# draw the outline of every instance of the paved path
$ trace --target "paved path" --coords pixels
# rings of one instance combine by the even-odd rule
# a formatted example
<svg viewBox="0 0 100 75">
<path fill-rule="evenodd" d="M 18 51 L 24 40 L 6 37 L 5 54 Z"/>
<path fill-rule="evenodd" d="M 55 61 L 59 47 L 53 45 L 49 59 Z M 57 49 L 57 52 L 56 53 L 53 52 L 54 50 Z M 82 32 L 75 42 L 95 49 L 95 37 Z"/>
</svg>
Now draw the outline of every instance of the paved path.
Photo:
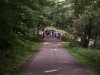
<svg viewBox="0 0 100 75">
<path fill-rule="evenodd" d="M 85 67 L 80 64 L 69 54 L 68 50 L 65 49 L 59 41 L 58 43 L 58 40 L 54 38 L 55 39 L 46 39 L 42 47 L 41 47 L 39 52 L 29 60 L 27 64 L 26 64 L 18 75 L 91 75 L 93 74 L 89 74 L 89 73 Z"/>
</svg>

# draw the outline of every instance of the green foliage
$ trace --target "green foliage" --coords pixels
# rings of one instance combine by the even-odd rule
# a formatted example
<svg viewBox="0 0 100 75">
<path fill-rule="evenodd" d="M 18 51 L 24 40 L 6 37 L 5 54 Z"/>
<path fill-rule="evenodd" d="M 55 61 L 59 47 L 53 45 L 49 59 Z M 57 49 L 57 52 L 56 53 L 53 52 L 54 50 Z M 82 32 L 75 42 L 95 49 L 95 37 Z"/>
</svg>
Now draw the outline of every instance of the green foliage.
<svg viewBox="0 0 100 75">
<path fill-rule="evenodd" d="M 61 40 L 67 43 L 65 44 L 68 44 L 67 47 L 71 48 L 76 47 L 80 47 L 80 44 L 77 42 L 76 42 L 69 37 L 64 36 L 60 38 L 62 39 Z M 66 47 L 67 46 L 65 46 L 65 47 Z"/>
<path fill-rule="evenodd" d="M 61 40 L 64 41 L 73 41 L 68 37 L 65 36 L 61 37 Z"/>
<path fill-rule="evenodd" d="M 74 8 L 73 6 L 74 11 L 73 18 L 74 16 L 73 20 L 74 18 L 73 27 L 74 27 L 73 32 L 74 33 L 77 35 L 78 35 L 83 38 L 86 39 L 88 36 L 89 39 L 93 38 L 91 39 L 97 40 L 98 36 L 99 38 L 100 36 L 100 32 L 99 34 L 100 30 L 100 29 L 99 25 L 100 21 L 99 22 L 100 18 L 99 15 L 100 17 L 99 11 L 100 13 L 100 6 L 98 4 L 99 1 L 97 0 L 90 0 L 92 1 L 88 0 L 76 0 L 72 3 L 74 3 Z M 99 42 L 100 40 L 100 39 L 98 39 Z M 86 40 L 81 40 L 84 41 Z M 82 45 L 84 46 L 83 43 Z"/>
<path fill-rule="evenodd" d="M 34 42 L 39 42 L 37 43 L 43 42 L 43 38 L 39 36 L 35 36 L 33 39 Z"/>
<path fill-rule="evenodd" d="M 40 47 L 41 43 L 34 42 L 34 43 L 28 40 L 23 41 L 21 40 L 17 40 L 16 45 L 13 49 L 9 50 L 5 51 L 7 52 L 1 53 L 0 52 L 1 57 L 0 55 L 0 62 L 1 60 L 0 64 L 0 68 L 1 72 L 5 72 L 12 71 L 12 72 L 18 70 L 20 66 L 22 66 L 30 55 L 33 55 L 31 54 L 38 51 L 36 50 Z"/>
<path fill-rule="evenodd" d="M 72 3 L 70 2 L 66 2 L 68 1 L 64 2 L 61 3 L 61 2 L 52 1 L 49 5 L 44 7 L 44 12 L 47 18 L 51 21 L 51 25 L 58 28 L 66 30 L 68 27 L 68 26 L 72 26 L 72 15 L 71 17 L 72 13 L 72 7 L 66 7 L 70 4 Z"/>
<path fill-rule="evenodd" d="M 41 36 L 37 37 L 36 32 L 43 27 L 47 26 L 43 24 L 46 24 L 44 23 L 49 24 L 45 22 L 47 21 L 47 20 L 43 14 L 44 13 L 43 10 L 42 11 L 44 4 L 43 6 L 40 0 L 0 0 L 0 73 L 3 73 L 6 71 L 11 71 L 16 69 L 21 65 L 23 64 L 25 57 L 31 53 L 36 52 L 38 47 L 39 47 L 39 43 L 40 43 L 44 40 L 40 37 Z M 31 39 L 35 38 L 34 39 L 34 40 Z M 42 15 L 42 19 L 41 17 Z M 0 74 L 1 75 L 3 74 Z"/>
</svg>

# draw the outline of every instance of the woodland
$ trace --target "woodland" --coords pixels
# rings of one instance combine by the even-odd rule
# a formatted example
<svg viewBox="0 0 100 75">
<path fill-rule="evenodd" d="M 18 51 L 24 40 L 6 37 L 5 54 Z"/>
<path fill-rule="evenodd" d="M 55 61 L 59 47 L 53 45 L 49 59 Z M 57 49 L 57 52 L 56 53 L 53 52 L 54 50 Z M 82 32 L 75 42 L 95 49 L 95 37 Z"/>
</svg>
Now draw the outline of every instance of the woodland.
<svg viewBox="0 0 100 75">
<path fill-rule="evenodd" d="M 62 30 L 64 30 L 68 33 L 74 36 L 74 40 L 78 36 L 82 38 L 81 47 L 87 48 L 88 46 L 88 41 L 85 39 L 94 39 L 95 41 L 94 47 L 92 48 L 99 49 L 100 49 L 100 0 L 0 0 L 0 75 L 4 74 L 4 73 L 9 71 L 10 72 L 16 71 L 19 67 L 21 65 L 25 62 L 26 58 L 25 60 L 26 55 L 27 55 L 33 52 L 36 52 L 37 49 L 43 41 L 43 39 L 42 37 L 38 35 L 38 31 L 48 26 L 52 26 Z M 67 36 L 69 37 L 70 36 L 66 34 L 66 36 Z"/>
</svg>

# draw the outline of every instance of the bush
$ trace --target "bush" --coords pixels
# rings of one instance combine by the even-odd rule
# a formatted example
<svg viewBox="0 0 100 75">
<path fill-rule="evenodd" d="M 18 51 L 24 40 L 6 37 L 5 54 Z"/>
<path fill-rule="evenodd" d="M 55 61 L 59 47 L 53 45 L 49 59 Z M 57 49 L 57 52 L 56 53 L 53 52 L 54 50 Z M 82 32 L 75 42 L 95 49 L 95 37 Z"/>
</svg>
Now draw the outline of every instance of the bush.
<svg viewBox="0 0 100 75">
<path fill-rule="evenodd" d="M 64 36 L 60 39 L 65 42 L 70 42 L 66 44 L 69 46 L 67 47 L 77 47 L 75 46 L 79 47 L 81 45 L 77 42 L 76 42 L 70 38 L 69 38 L 65 36 Z"/>
<path fill-rule="evenodd" d="M 6 52 L 4 53 L 0 53 L 1 57 L 0 55 L 0 73 L 3 73 L 10 71 L 15 71 L 19 69 L 19 67 L 25 63 L 25 59 L 26 61 L 27 59 L 32 53 L 37 52 L 37 50 L 40 46 L 41 43 L 34 42 L 27 40 L 21 41 L 23 40 L 16 40 L 15 47 L 11 48 L 13 49 L 6 50 Z M 0 74 L 1 75 L 3 74 Z"/>
<path fill-rule="evenodd" d="M 65 42 L 67 41 L 71 41 L 71 39 L 65 36 L 61 37 L 61 40 Z"/>
<path fill-rule="evenodd" d="M 68 47 L 79 47 L 80 46 L 78 42 L 70 42 Z"/>
<path fill-rule="evenodd" d="M 37 43 L 43 42 L 43 38 L 40 36 L 36 36 L 33 38 L 33 42 L 39 42 Z"/>
</svg>

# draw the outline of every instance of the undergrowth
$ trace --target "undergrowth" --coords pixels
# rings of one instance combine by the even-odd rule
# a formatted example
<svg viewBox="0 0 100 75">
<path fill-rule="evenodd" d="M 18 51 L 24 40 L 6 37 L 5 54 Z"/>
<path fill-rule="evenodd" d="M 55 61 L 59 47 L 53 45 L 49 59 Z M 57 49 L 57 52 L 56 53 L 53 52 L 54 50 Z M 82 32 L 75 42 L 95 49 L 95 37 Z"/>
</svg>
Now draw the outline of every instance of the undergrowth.
<svg viewBox="0 0 100 75">
<path fill-rule="evenodd" d="M 39 38 L 35 39 L 37 40 L 37 41 L 34 42 L 29 40 L 23 40 L 25 41 L 21 40 L 18 40 L 17 38 L 17 42 L 13 48 L 11 49 L 0 52 L 0 75 L 6 75 L 4 73 L 10 72 L 14 72 L 19 69 L 19 67 L 23 65 L 26 61 L 33 53 L 37 52 L 38 49 L 43 41 L 43 40 Z M 40 40 L 38 40 L 36 39 L 38 39 Z"/>
</svg>

